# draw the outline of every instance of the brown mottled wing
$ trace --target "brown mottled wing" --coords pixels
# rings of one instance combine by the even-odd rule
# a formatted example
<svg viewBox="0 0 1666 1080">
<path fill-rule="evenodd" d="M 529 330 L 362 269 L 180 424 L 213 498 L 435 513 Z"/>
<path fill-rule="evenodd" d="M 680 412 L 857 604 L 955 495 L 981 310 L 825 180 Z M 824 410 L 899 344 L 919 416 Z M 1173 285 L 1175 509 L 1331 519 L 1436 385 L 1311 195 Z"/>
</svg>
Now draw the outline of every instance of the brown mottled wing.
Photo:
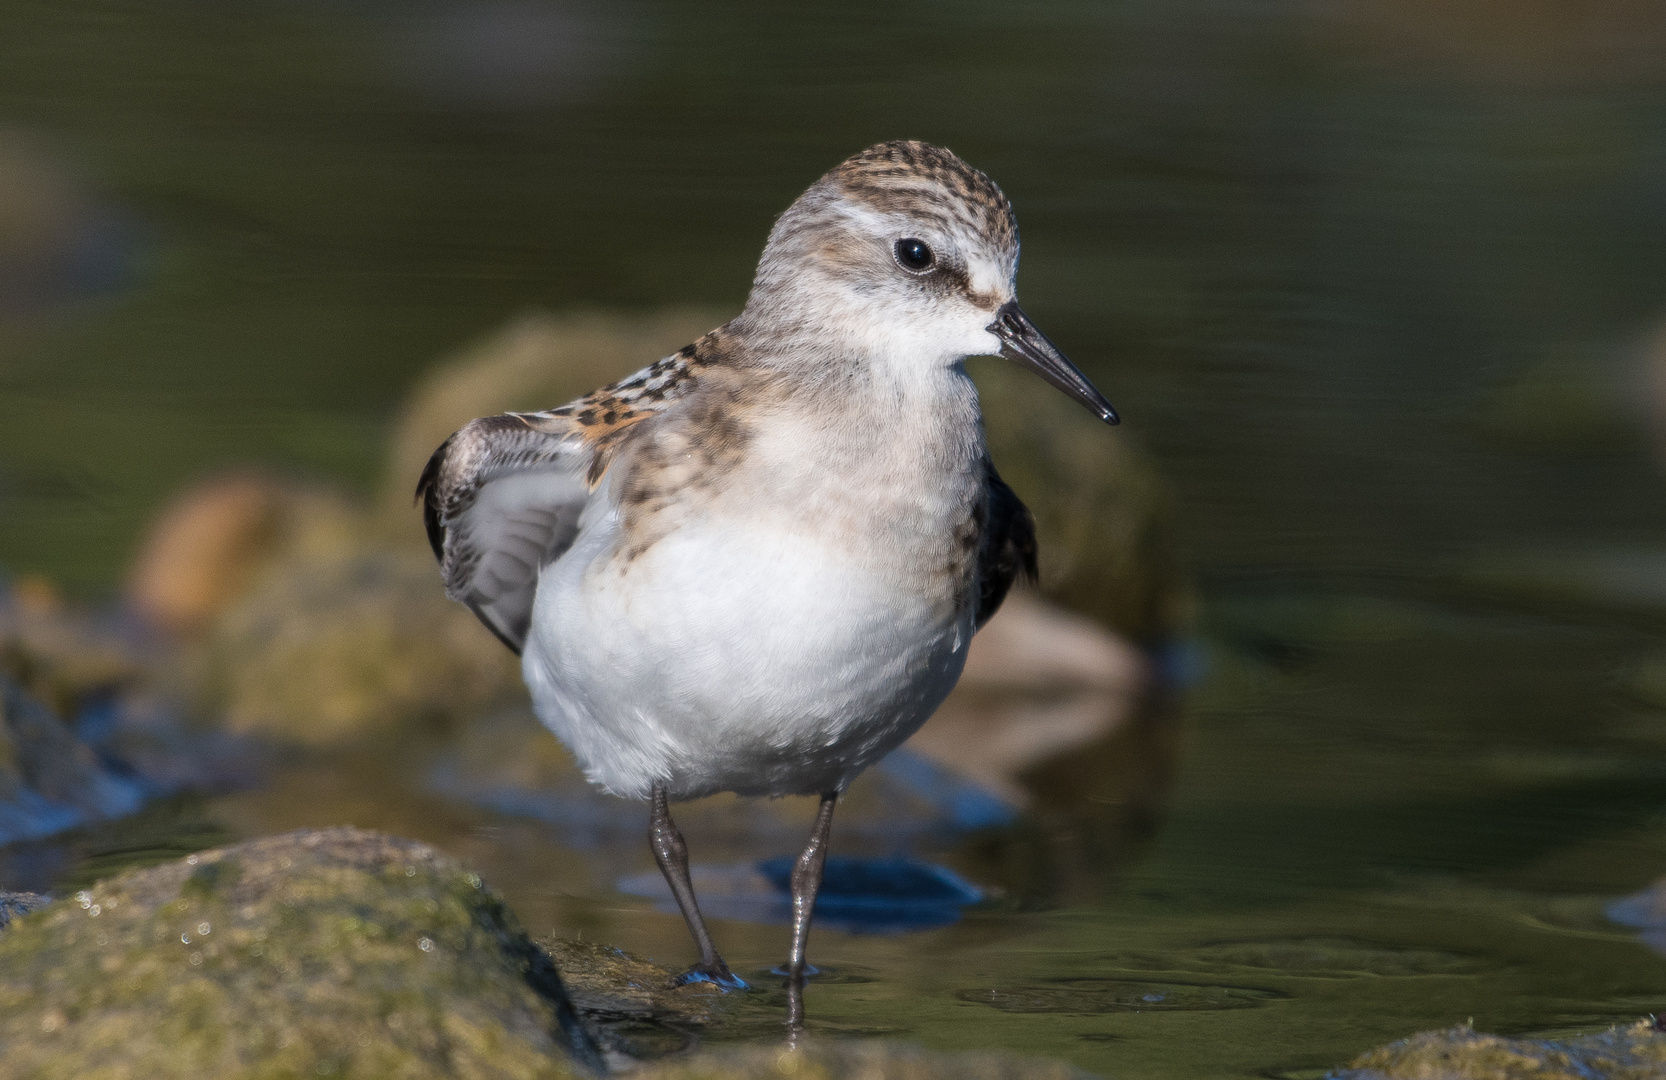
<svg viewBox="0 0 1666 1080">
<path fill-rule="evenodd" d="M 988 497 L 985 522 L 979 550 L 979 572 L 980 592 L 974 625 L 980 629 L 999 609 L 1014 581 L 1021 575 L 1033 582 L 1037 576 L 1037 548 L 1033 519 L 1028 509 L 998 474 L 991 460 L 984 456 Z"/>
<path fill-rule="evenodd" d="M 571 546 L 591 490 L 586 478 L 591 466 L 592 447 L 572 421 L 549 414 L 507 414 L 474 420 L 447 439 L 432 456 L 419 482 L 417 496 L 423 504 L 428 537 L 441 567 L 447 595 L 467 605 L 496 636 L 519 655 L 528 632 L 539 571 Z"/>
<path fill-rule="evenodd" d="M 450 437 L 431 458 L 418 484 L 417 497 L 423 503 L 429 539 L 440 565 L 448 596 L 469 606 L 487 627 L 518 654 L 524 646 L 540 571 L 573 544 L 585 505 L 621 444 L 635 428 L 693 390 L 722 332 L 718 331 L 618 382 L 562 407 L 538 413 L 512 413 L 474 420 Z"/>
</svg>

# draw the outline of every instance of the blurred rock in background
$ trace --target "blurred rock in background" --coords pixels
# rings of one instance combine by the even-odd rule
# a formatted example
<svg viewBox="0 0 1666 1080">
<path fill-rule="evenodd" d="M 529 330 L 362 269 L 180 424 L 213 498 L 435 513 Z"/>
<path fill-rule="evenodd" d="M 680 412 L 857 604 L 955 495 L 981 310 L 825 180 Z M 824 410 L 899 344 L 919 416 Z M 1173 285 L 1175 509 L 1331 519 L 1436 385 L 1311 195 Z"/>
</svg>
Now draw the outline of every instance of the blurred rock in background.
<svg viewBox="0 0 1666 1080">
<path fill-rule="evenodd" d="M 134 613 L 165 632 L 187 639 L 199 636 L 233 603 L 256 588 L 267 573 L 286 560 L 327 560 L 362 543 L 366 529 L 362 509 L 338 492 L 276 476 L 239 471 L 206 479 L 177 494 L 153 519 L 128 575 L 127 600 Z"/>
<path fill-rule="evenodd" d="M 0 129 L 0 326 L 10 319 L 35 314 L 63 301 L 106 291 L 128 276 L 134 248 L 133 231 L 118 215 L 93 201 L 65 163 L 41 140 L 14 129 Z"/>
<path fill-rule="evenodd" d="M 380 537 L 369 509 L 339 493 L 276 477 L 239 473 L 206 481 L 175 498 L 154 523 L 129 578 L 128 595 L 136 613 L 180 642 L 161 673 L 165 689 L 183 700 L 201 725 L 278 742 L 324 745 L 459 721 L 520 688 L 516 662 L 465 609 L 445 599 L 431 558 L 415 544 L 397 545 Z"/>
<path fill-rule="evenodd" d="M 906 746 L 973 781 L 1014 807 L 1029 807 L 1038 796 L 1022 779 L 1031 769 L 1105 739 L 1129 724 L 1154 690 L 1151 665 L 1144 653 L 1089 619 L 1067 612 L 1022 590 L 1014 590 L 995 617 L 973 639 L 960 683 L 947 701 Z"/>
<path fill-rule="evenodd" d="M 234 733 L 310 745 L 325 745 L 402 732 L 419 732 L 461 723 L 502 698 L 522 697 L 518 660 L 479 625 L 470 611 L 445 599 L 431 559 L 422 553 L 368 547 L 341 551 L 330 557 L 295 557 L 275 565 L 252 590 L 227 607 L 199 645 L 184 653 L 180 668 L 197 717 Z"/>
</svg>

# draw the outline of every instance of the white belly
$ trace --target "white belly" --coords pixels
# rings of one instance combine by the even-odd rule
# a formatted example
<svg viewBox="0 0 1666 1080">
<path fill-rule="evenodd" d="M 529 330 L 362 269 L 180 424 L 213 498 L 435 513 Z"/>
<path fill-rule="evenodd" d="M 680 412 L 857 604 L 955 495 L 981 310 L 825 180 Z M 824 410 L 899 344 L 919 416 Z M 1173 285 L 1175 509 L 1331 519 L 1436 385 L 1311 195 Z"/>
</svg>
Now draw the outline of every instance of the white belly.
<svg viewBox="0 0 1666 1080">
<path fill-rule="evenodd" d="M 913 733 L 932 713 L 959 678 L 972 630 L 969 606 L 907 587 L 865 552 L 827 543 L 778 522 L 731 517 L 697 520 L 671 532 L 629 564 L 611 559 L 617 521 L 606 517 L 588 525 L 569 552 L 543 572 L 522 665 L 539 717 L 569 747 L 592 780 L 615 794 L 642 798 L 659 782 L 677 799 L 730 790 L 749 795 L 809 794 L 838 789 Z"/>
</svg>

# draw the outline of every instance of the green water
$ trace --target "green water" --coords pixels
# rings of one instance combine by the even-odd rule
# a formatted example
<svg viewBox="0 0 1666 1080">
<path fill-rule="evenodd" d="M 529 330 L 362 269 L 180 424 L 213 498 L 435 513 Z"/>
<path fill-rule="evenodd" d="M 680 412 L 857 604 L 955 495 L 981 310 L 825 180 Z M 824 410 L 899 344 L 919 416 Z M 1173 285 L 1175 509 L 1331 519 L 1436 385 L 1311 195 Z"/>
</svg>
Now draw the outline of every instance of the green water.
<svg viewBox="0 0 1666 1080">
<path fill-rule="evenodd" d="M 957 926 L 896 938 L 817 934 L 815 952 L 839 976 L 811 988 L 811 1019 L 833 1031 L 890 1032 L 933 1045 L 1045 1051 L 1115 1077 L 1311 1076 L 1381 1041 L 1461 1021 L 1504 1032 L 1590 1029 L 1666 1006 L 1666 962 L 1600 918 L 1603 902 L 1666 874 L 1666 720 L 1638 675 L 1658 660 L 1666 618 L 1623 596 L 1483 588 L 1474 569 L 1514 550 L 1666 545 L 1666 480 L 1651 457 L 1633 372 L 1661 310 L 1666 254 L 1666 33 L 1647 5 L 1486 4 L 1192 2 L 866 5 L 427 3 L 36 3 L 0 1 L 0 140 L 80 190 L 73 256 L 49 289 L 18 286 L 0 307 L 0 566 L 47 575 L 83 597 L 109 594 L 146 516 L 183 480 L 229 463 L 270 463 L 374 490 L 391 410 L 431 359 L 528 306 L 739 304 L 771 218 L 824 168 L 868 142 L 907 135 L 947 143 L 1000 180 L 1024 227 L 1023 299 L 1034 317 L 1106 390 L 1128 421 L 1115 435 L 1149 451 L 1172 484 L 1186 556 L 1200 583 L 1207 674 L 1176 720 L 1178 763 L 1151 826 L 1095 812 L 1093 790 L 1025 835 L 941 853 L 1004 895 Z M 546 828 L 442 802 L 376 757 L 282 770 L 269 788 L 175 808 L 132 833 L 83 839 L 84 874 L 136 844 L 166 848 L 307 824 L 354 822 L 433 840 L 478 865 L 537 932 L 558 927 L 673 960 L 687 953 L 679 922 L 611 889 L 617 875 L 649 867 L 646 850 L 571 851 Z M 779 960 L 781 929 L 725 922 L 718 932 L 736 966 L 755 971 Z"/>
</svg>

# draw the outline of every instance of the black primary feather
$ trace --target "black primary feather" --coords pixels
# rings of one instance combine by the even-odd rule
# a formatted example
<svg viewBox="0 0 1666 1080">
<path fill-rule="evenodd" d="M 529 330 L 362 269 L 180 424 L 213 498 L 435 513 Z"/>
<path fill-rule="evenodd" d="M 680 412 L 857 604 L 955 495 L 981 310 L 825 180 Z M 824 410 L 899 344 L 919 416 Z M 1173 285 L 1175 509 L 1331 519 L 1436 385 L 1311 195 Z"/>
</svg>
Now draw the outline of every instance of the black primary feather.
<svg viewBox="0 0 1666 1080">
<path fill-rule="evenodd" d="M 1013 490 L 1001 479 L 990 458 L 984 457 L 987 482 L 986 518 L 979 554 L 979 578 L 980 592 L 974 625 L 981 628 L 999 609 L 1015 580 L 1021 575 L 1032 584 L 1037 578 L 1037 546 L 1032 515 Z"/>
</svg>

